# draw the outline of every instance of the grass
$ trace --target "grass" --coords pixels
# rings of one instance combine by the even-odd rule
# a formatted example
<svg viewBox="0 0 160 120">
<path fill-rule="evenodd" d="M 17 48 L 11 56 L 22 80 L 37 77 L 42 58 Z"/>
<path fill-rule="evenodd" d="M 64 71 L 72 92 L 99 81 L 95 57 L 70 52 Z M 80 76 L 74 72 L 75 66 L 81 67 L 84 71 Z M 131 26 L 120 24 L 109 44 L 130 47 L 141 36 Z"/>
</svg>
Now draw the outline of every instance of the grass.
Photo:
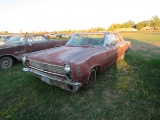
<svg viewBox="0 0 160 120">
<path fill-rule="evenodd" d="M 130 120 L 141 119 L 156 120 L 160 119 L 160 34 L 154 33 L 136 33 L 121 33 L 124 38 L 132 42 L 132 48 L 126 55 L 125 60 L 118 61 L 110 67 L 103 73 L 98 76 L 96 86 L 90 90 L 86 92 L 82 87 L 78 92 L 74 93 L 69 92 L 56 87 L 48 85 L 37 78 L 29 74 L 27 74 L 22 71 L 23 65 L 20 63 L 18 63 L 9 69 L 0 71 L 0 119 L 35 119 L 42 120 L 40 119 L 71 120 L 76 120 L 74 119 L 83 120 L 100 120 L 122 120 L 126 119 Z"/>
</svg>

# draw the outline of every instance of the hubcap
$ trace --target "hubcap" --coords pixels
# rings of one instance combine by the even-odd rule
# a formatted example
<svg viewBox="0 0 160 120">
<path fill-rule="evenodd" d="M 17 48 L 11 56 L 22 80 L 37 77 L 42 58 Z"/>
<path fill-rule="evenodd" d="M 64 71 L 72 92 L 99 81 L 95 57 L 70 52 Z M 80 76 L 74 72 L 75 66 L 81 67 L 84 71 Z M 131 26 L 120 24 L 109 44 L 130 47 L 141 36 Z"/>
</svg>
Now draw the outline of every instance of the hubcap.
<svg viewBox="0 0 160 120">
<path fill-rule="evenodd" d="M 1 67 L 4 68 L 8 68 L 12 66 L 12 59 L 7 57 L 3 57 L 5 58 L 2 58 L 1 63 Z"/>
</svg>

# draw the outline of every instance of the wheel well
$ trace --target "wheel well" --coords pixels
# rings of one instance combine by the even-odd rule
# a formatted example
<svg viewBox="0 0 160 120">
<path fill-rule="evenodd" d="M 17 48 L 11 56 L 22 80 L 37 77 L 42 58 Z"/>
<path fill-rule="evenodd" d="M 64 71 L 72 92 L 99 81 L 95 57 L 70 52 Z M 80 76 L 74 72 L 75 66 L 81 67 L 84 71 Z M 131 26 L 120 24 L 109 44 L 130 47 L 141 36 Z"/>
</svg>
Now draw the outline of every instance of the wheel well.
<svg viewBox="0 0 160 120">
<path fill-rule="evenodd" d="M 0 58 L 7 57 L 8 57 L 12 58 L 13 62 L 17 62 L 18 61 L 14 56 L 10 55 L 3 55 L 5 56 L 1 56 Z"/>
<path fill-rule="evenodd" d="M 98 65 L 92 68 L 95 69 L 97 74 L 101 73 L 100 72 L 100 66 Z"/>
</svg>

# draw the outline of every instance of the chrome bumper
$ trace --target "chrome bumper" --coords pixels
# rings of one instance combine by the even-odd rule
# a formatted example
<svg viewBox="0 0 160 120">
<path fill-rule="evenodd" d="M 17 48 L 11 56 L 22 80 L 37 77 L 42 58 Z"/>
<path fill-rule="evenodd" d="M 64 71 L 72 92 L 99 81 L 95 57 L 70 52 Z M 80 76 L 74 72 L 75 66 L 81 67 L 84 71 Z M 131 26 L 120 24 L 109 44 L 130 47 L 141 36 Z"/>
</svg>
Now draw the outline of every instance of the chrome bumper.
<svg viewBox="0 0 160 120">
<path fill-rule="evenodd" d="M 60 77 L 47 74 L 33 69 L 27 68 L 23 68 L 23 71 L 28 72 L 38 77 L 43 81 L 51 85 L 54 85 L 59 87 L 65 90 L 67 90 L 75 92 L 82 86 L 82 84 L 78 82 L 73 82 L 69 81 L 65 78 Z"/>
</svg>

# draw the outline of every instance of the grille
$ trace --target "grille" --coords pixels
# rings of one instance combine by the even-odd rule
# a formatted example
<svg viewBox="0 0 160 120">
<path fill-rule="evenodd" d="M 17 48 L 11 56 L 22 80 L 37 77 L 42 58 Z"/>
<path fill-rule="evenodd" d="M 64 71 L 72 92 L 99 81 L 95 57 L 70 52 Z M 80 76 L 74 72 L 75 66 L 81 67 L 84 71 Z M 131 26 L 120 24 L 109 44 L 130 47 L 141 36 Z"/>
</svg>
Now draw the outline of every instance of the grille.
<svg viewBox="0 0 160 120">
<path fill-rule="evenodd" d="M 32 67 L 45 71 L 47 71 L 55 73 L 65 74 L 65 72 L 63 66 L 59 66 L 55 65 L 47 64 L 35 61 L 29 60 L 29 65 Z"/>
</svg>

